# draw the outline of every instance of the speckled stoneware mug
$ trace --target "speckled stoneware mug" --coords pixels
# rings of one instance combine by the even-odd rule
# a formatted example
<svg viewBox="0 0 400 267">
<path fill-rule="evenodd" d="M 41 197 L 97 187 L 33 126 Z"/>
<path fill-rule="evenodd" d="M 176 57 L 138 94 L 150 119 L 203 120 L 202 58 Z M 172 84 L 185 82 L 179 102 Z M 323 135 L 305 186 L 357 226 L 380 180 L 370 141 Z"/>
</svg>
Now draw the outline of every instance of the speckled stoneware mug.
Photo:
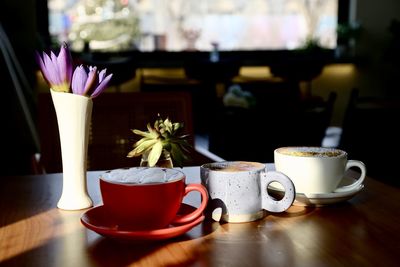
<svg viewBox="0 0 400 267">
<path fill-rule="evenodd" d="M 260 219 L 265 216 L 265 211 L 274 212 L 282 212 L 288 209 L 293 203 L 295 196 L 295 189 L 291 180 L 284 174 L 277 172 L 266 172 L 266 165 L 256 162 L 232 161 L 211 163 L 202 165 L 200 169 L 201 175 L 201 182 L 207 188 L 209 195 L 209 200 L 207 210 L 215 221 L 236 222 L 248 222 Z M 280 200 L 276 200 L 268 194 L 267 187 L 271 182 L 277 182 L 281 184 L 285 190 L 285 196 Z"/>
</svg>

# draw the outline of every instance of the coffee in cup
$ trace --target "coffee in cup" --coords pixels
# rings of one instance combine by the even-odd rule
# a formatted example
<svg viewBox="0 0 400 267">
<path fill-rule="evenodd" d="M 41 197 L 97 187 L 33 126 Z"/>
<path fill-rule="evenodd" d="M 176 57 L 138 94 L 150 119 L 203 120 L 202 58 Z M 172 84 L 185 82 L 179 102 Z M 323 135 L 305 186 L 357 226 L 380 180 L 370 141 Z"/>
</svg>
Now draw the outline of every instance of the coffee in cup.
<svg viewBox="0 0 400 267">
<path fill-rule="evenodd" d="M 126 169 L 117 169 L 105 172 L 100 178 L 100 189 L 105 211 L 108 215 L 115 220 L 119 227 L 139 230 L 158 229 L 163 228 L 171 224 L 182 224 L 190 222 L 198 218 L 203 212 L 206 207 L 208 199 L 207 190 L 200 184 L 185 184 L 185 173 L 175 169 L 152 167 L 154 168 L 138 167 Z M 200 207 L 188 214 L 181 216 L 177 215 L 183 199 L 185 195 L 192 191 L 199 191 L 202 197 Z"/>
<path fill-rule="evenodd" d="M 265 211 L 278 212 L 282 212 L 289 208 L 294 201 L 295 193 L 295 189 L 290 179 L 283 174 L 278 172 L 266 172 L 265 165 L 257 162 L 233 161 L 210 163 L 201 166 L 201 182 L 207 188 L 209 195 L 209 201 L 208 210 L 212 217 L 215 221 L 238 222 L 247 222 L 260 219 L 265 216 Z M 285 195 L 281 200 L 277 200 L 268 194 L 267 187 L 271 182 L 277 182 L 281 184 L 285 190 Z"/>
<path fill-rule="evenodd" d="M 252 162 L 236 161 L 234 162 L 229 162 L 210 164 L 206 165 L 210 170 L 224 172 L 234 172 L 249 171 L 253 171 L 265 168 L 265 165 L 257 162 Z"/>
<path fill-rule="evenodd" d="M 314 147 L 308 147 L 282 147 L 275 150 L 274 155 L 275 170 L 283 173 L 289 177 L 294 183 L 298 193 L 313 193 L 313 194 L 351 191 L 358 188 L 364 180 L 366 175 L 366 168 L 363 162 L 356 160 L 348 160 L 346 151 L 334 148 Z M 352 184 L 337 188 L 344 177 L 346 171 L 353 167 L 357 167 L 361 172 L 360 177 Z"/>
</svg>

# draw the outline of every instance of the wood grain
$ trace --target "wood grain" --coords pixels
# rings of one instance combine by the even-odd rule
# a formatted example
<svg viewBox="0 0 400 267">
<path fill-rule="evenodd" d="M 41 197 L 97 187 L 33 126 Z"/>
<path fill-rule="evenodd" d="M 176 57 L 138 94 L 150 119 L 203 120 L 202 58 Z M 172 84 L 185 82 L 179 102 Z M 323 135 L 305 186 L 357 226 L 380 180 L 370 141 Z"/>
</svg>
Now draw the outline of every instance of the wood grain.
<svg viewBox="0 0 400 267">
<path fill-rule="evenodd" d="M 400 216 L 400 190 L 369 178 L 366 179 L 365 187 L 357 196 L 346 202 L 325 207 L 301 207 L 293 206 L 286 212 L 278 214 L 269 214 L 263 219 L 255 222 L 236 224 L 221 224 L 208 219 L 184 235 L 170 240 L 151 242 L 123 242 L 102 237 L 84 227 L 80 222 L 80 217 L 86 211 L 62 211 L 55 207 L 61 191 L 62 174 L 47 175 L 3 177 L 1 181 L 0 194 L 0 266 L 11 266 L 398 266 L 398 254 L 400 250 Z M 90 172 L 88 179 L 90 194 L 97 205 L 102 204 L 98 186 L 98 177 L 101 172 Z M 188 182 L 198 181 L 198 168 L 185 168 L 185 172 L 191 177 Z M 192 204 L 198 203 L 198 196 L 190 196 L 184 201 Z"/>
</svg>

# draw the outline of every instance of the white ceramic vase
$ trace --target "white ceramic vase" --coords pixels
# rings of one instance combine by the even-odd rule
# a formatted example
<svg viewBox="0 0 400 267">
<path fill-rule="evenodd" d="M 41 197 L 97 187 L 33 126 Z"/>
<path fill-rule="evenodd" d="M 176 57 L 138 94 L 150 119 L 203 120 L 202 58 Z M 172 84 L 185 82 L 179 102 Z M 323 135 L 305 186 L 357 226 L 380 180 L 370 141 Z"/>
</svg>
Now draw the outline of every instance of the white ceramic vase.
<svg viewBox="0 0 400 267">
<path fill-rule="evenodd" d="M 90 123 L 93 105 L 92 99 L 87 97 L 70 93 L 57 92 L 50 89 L 56 113 L 58 125 L 61 147 L 63 175 L 63 181 L 61 198 L 58 202 L 57 207 L 64 210 L 77 210 L 91 207 L 93 203 L 87 191 L 87 153 Z"/>
</svg>

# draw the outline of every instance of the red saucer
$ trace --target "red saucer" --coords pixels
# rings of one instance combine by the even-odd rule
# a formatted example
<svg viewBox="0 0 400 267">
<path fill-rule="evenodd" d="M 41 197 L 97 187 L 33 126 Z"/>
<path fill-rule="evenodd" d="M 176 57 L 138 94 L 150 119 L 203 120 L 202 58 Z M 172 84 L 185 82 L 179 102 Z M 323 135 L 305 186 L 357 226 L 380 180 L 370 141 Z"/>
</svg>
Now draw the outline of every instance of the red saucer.
<svg viewBox="0 0 400 267">
<path fill-rule="evenodd" d="M 90 209 L 83 214 L 81 218 L 82 224 L 89 229 L 101 235 L 113 238 L 133 240 L 159 240 L 172 238 L 183 234 L 202 222 L 206 216 L 202 215 L 193 221 L 182 225 L 170 225 L 165 228 L 160 229 L 135 231 L 134 229 L 125 228 L 121 229 L 111 218 L 104 213 L 104 208 L 102 205 Z M 195 207 L 183 203 L 177 215 L 185 215 L 195 210 Z"/>
</svg>

